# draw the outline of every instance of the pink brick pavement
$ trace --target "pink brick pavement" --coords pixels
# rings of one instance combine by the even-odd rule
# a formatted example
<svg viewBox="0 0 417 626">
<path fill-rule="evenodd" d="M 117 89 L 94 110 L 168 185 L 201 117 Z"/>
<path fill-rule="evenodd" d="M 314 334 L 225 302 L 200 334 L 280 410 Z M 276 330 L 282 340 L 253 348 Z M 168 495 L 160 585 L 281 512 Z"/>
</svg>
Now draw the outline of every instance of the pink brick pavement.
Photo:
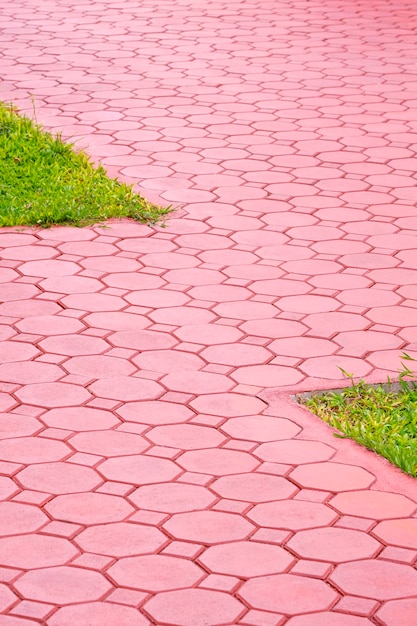
<svg viewBox="0 0 417 626">
<path fill-rule="evenodd" d="M 146 197 L 179 207 L 162 230 L 124 221 L 104 228 L 2 229 L 0 281 L 0 626 L 142 626 L 149 624 L 177 626 L 413 626 L 417 608 L 417 482 L 349 441 L 334 438 L 328 428 L 291 400 L 291 392 L 343 385 L 340 367 L 369 381 L 381 381 L 399 371 L 402 351 L 417 357 L 416 149 L 417 139 L 417 70 L 415 52 L 416 4 L 404 0 L 287 0 L 99 2 L 3 0 L 0 36 L 0 98 L 30 112 L 34 99 L 38 121 L 84 148 L 113 175 L 135 184 Z"/>
</svg>

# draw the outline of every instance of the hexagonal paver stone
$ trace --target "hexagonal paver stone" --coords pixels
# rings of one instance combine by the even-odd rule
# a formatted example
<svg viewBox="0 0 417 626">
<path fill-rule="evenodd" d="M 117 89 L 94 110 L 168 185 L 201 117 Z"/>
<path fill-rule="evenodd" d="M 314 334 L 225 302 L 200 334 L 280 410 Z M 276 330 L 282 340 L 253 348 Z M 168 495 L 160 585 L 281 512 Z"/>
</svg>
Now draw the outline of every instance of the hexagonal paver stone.
<svg viewBox="0 0 417 626">
<path fill-rule="evenodd" d="M 169 481 L 174 479 L 182 473 L 182 470 L 175 464 L 169 460 L 148 456 L 132 455 L 105 460 L 98 468 L 98 471 L 106 477 L 107 479 L 137 485 L 149 484 Z"/>
<path fill-rule="evenodd" d="M 71 495 L 61 495 L 56 497 L 48 503 L 45 507 L 47 511 L 54 519 L 69 522 L 73 522 L 83 524 L 93 524 L 114 522 L 123 520 L 133 512 L 133 507 L 120 497 L 116 496 L 92 492 L 86 493 L 79 493 Z"/>
<path fill-rule="evenodd" d="M 25 573 L 15 584 L 16 589 L 26 599 L 60 605 L 97 600 L 109 592 L 112 586 L 100 573 L 85 569 L 66 566 L 60 566 L 35 570 Z"/>
<path fill-rule="evenodd" d="M 84 551 L 93 553 L 119 557 L 124 557 L 152 553 L 158 551 L 168 540 L 164 534 L 154 527 L 130 523 L 120 522 L 94 526 L 90 527 L 83 531 L 76 537 L 75 541 Z"/>
<path fill-rule="evenodd" d="M 222 434 L 215 429 L 203 426 L 188 424 L 180 424 L 176 425 L 167 425 L 156 427 L 146 433 L 146 437 L 156 444 L 185 450 L 193 450 L 207 448 L 213 448 L 221 445 L 227 439 Z"/>
<path fill-rule="evenodd" d="M 417 549 L 417 519 L 414 518 L 410 519 L 403 519 L 389 520 L 381 522 L 372 530 L 373 534 L 387 544 L 408 548 Z"/>
<path fill-rule="evenodd" d="M 310 578 L 288 574 L 279 574 L 251 579 L 244 583 L 239 592 L 239 596 L 248 603 L 251 607 L 291 615 L 330 609 L 338 598 L 338 594 L 332 588 L 322 581 Z"/>
<path fill-rule="evenodd" d="M 139 423 L 153 425 L 172 424 L 185 422 L 194 417 L 194 413 L 188 408 L 183 405 L 169 402 L 160 401 L 146 401 L 125 403 L 116 411 L 124 420 Z"/>
<path fill-rule="evenodd" d="M 247 515 L 251 519 L 259 525 L 267 527 L 287 529 L 295 531 L 316 527 L 327 526 L 334 522 L 338 517 L 335 512 L 323 504 L 298 500 L 289 500 L 280 502 L 270 502 L 256 505 Z"/>
<path fill-rule="evenodd" d="M 254 531 L 254 526 L 239 515 L 229 513 L 213 511 L 197 511 L 195 512 L 181 513 L 173 516 L 164 524 L 164 528 L 169 534 L 175 538 L 193 542 L 193 541 L 208 544 L 213 544 L 245 539 Z"/>
<path fill-rule="evenodd" d="M 335 449 L 322 442 L 293 439 L 282 441 L 272 441 L 261 445 L 256 449 L 255 454 L 264 461 L 278 463 L 291 464 L 295 465 L 329 460 L 335 453 Z"/>
<path fill-rule="evenodd" d="M 0 536 L 15 535 L 37 531 L 49 521 L 47 516 L 41 510 L 34 506 L 15 502 L 0 502 Z"/>
<path fill-rule="evenodd" d="M 102 478 L 91 468 L 70 463 L 42 463 L 30 465 L 17 474 L 16 477 L 23 486 L 28 489 L 54 494 L 67 494 L 93 490 L 102 482 Z"/>
<path fill-rule="evenodd" d="M 204 566 L 212 572 L 244 578 L 248 578 L 285 572 L 295 561 L 294 556 L 282 548 L 272 545 L 248 541 L 236 541 L 238 542 L 228 543 L 210 547 L 202 554 L 199 560 Z"/>
<path fill-rule="evenodd" d="M 157 592 L 194 586 L 200 580 L 205 577 L 205 572 L 197 565 L 186 559 L 161 555 L 149 555 L 147 556 L 130 557 L 121 559 L 109 569 L 107 573 L 118 585 L 153 592 Z"/>
<path fill-rule="evenodd" d="M 231 450 L 213 448 L 209 449 L 186 452 L 177 460 L 177 464 L 189 471 L 217 476 L 249 472 L 255 469 L 260 463 L 248 453 Z"/>
<path fill-rule="evenodd" d="M 234 623 L 246 611 L 246 607 L 235 598 L 228 594 L 204 589 L 188 589 L 159 593 L 145 604 L 144 610 L 157 623 L 168 623 L 174 626 L 221 626 Z"/>
<path fill-rule="evenodd" d="M 259 414 L 266 408 L 266 404 L 261 400 L 256 397 L 233 393 L 227 394 L 217 394 L 201 395 L 190 403 L 190 406 L 200 413 L 224 417 L 235 417 Z"/>
<path fill-rule="evenodd" d="M 375 481 L 375 477 L 371 473 L 359 466 L 328 462 L 299 465 L 291 474 L 291 478 L 302 487 L 337 492 L 368 488 Z"/>
<path fill-rule="evenodd" d="M 252 416 L 239 417 L 228 419 L 226 423 L 222 425 L 221 429 L 234 438 L 259 442 L 269 442 L 274 440 L 289 439 L 298 434 L 301 430 L 300 426 L 293 422 L 287 419 L 260 415 Z"/>
<path fill-rule="evenodd" d="M 154 381 L 141 378 L 126 376 L 116 376 L 111 379 L 111 385 L 109 385 L 109 379 L 106 378 L 98 380 L 91 385 L 90 389 L 97 397 L 125 401 L 153 400 L 158 398 L 163 394 L 164 389 Z"/>
<path fill-rule="evenodd" d="M 111 430 L 101 430 L 80 433 L 67 440 L 69 444 L 79 451 L 106 457 L 120 456 L 124 455 L 139 454 L 149 447 L 149 443 L 140 436 L 135 434 Z"/>
<path fill-rule="evenodd" d="M 407 598 L 409 599 L 395 600 L 386 602 L 376 614 L 378 618 L 383 626 L 410 626 L 415 622 L 417 609 L 417 598 Z"/>
<path fill-rule="evenodd" d="M 73 626 L 76 624 L 83 624 L 91 626 L 120 626 L 124 625 L 135 626 L 148 626 L 149 622 L 137 609 L 130 607 L 112 603 L 107 602 L 91 602 L 59 608 L 47 622 L 48 626 Z"/>
<path fill-rule="evenodd" d="M 377 554 L 381 547 L 377 541 L 365 533 L 360 531 L 340 528 L 317 528 L 299 532 L 287 543 L 288 547 L 302 558 L 328 561 L 336 563 L 361 559 L 371 558 Z"/>
<path fill-rule="evenodd" d="M 331 581 L 346 594 L 351 594 L 368 598 L 373 598 L 380 601 L 416 596 L 417 592 L 417 571 L 410 566 L 382 560 L 363 560 L 338 565 L 330 577 Z"/>
<path fill-rule="evenodd" d="M 286 626 L 372 626 L 372 623 L 366 618 L 352 615 L 348 615 L 336 612 L 318 612 L 320 613 L 315 613 L 292 617 L 286 622 Z M 403 626 L 398 624 L 397 624 L 394 626 Z"/>
<path fill-rule="evenodd" d="M 42 421 L 49 426 L 55 428 L 71 430 L 78 432 L 82 431 L 99 430 L 106 430 L 120 423 L 116 416 L 112 412 L 88 407 L 80 406 L 81 407 L 58 408 L 48 411 L 42 415 Z"/>
<path fill-rule="evenodd" d="M 293 497 L 298 491 L 294 484 L 281 477 L 267 474 L 257 473 L 246 473 L 221 477 L 212 483 L 211 489 L 224 498 L 235 500 L 247 501 L 253 503 L 288 499 Z"/>
<path fill-rule="evenodd" d="M 370 490 L 365 491 L 361 490 L 338 494 L 330 500 L 331 506 L 342 513 L 349 515 L 374 519 L 386 519 L 411 516 L 417 510 L 417 504 L 411 500 L 402 495 L 393 493 Z"/>
<path fill-rule="evenodd" d="M 58 565 L 62 565 L 70 561 L 78 552 L 71 542 L 61 538 L 36 534 L 30 534 L 17 536 L 0 538 L 0 559 L 3 566 L 13 567 L 23 569 L 33 569 Z"/>
<path fill-rule="evenodd" d="M 70 449 L 65 443 L 51 439 L 31 437 L 23 437 L 19 438 L 13 438 L 0 441 L 0 460 L 26 464 L 58 461 L 63 459 L 70 454 Z"/>
<path fill-rule="evenodd" d="M 216 501 L 216 497 L 207 489 L 200 486 L 181 483 L 164 483 L 162 484 L 150 485 L 141 487 L 128 496 L 129 498 L 138 508 L 169 513 L 176 513 L 199 510 L 207 508 Z"/>
</svg>

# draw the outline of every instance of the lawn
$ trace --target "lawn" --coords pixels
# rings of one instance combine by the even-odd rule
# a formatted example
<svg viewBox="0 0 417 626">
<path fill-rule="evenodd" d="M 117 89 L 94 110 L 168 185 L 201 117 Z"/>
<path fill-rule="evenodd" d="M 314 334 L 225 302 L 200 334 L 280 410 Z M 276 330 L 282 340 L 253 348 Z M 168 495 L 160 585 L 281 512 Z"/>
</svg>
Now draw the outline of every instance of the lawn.
<svg viewBox="0 0 417 626">
<path fill-rule="evenodd" d="M 142 222 L 157 223 L 171 210 L 158 207 L 133 192 L 132 187 L 108 177 L 103 167 L 93 165 L 86 154 L 80 151 L 75 151 L 71 145 L 63 142 L 59 135 L 53 136 L 27 117 L 19 115 L 12 106 L 0 102 L 0 226 L 16 226 L 31 225 L 47 227 L 57 224 L 69 224 L 79 226 L 102 222 L 108 219 L 126 217 Z"/>
<path fill-rule="evenodd" d="M 360 444 L 384 457 L 410 475 L 417 477 L 417 384 L 405 379 L 413 376 L 413 372 L 404 366 L 397 384 L 392 384 L 390 380 L 384 385 L 368 385 L 362 380 L 341 391 L 314 395 L 298 398 L 309 410 L 340 432 L 337 436 L 352 438 Z"/>
</svg>

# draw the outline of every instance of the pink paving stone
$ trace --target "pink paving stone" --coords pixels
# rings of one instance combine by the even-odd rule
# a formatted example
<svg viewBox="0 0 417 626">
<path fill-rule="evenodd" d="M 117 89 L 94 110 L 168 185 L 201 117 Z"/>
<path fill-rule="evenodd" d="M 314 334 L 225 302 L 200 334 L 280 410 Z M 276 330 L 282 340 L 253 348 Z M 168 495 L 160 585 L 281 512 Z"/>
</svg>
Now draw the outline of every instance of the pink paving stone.
<svg viewBox="0 0 417 626">
<path fill-rule="evenodd" d="M 246 322 L 240 326 L 241 330 L 245 332 L 249 335 L 253 335 L 263 337 L 269 337 L 273 339 L 280 337 L 298 337 L 304 333 L 307 332 L 308 328 L 299 322 L 279 319 L 272 319 L 268 320 L 255 320 Z M 297 343 L 293 339 L 294 344 Z"/>
<path fill-rule="evenodd" d="M 104 475 L 106 479 L 137 485 L 151 484 L 173 480 L 182 473 L 181 469 L 169 460 L 156 458 L 148 456 L 131 455 L 105 460 L 98 468 L 99 472 Z"/>
<path fill-rule="evenodd" d="M 78 551 L 70 542 L 65 539 L 50 536 L 35 534 L 28 534 L 11 537 L 4 537 L 0 538 L 0 556 L 2 565 L 9 567 L 14 567 L 27 570 L 66 564 L 78 555 Z"/>
<path fill-rule="evenodd" d="M 63 377 L 64 373 L 61 368 L 51 364 L 32 361 L 28 361 L 24 362 L 9 363 L 0 365 L 0 381 L 21 384 L 42 383 L 53 382 Z"/>
<path fill-rule="evenodd" d="M 244 452 L 224 449 L 206 449 L 204 450 L 197 450 L 185 452 L 177 461 L 178 465 L 189 471 L 194 472 L 218 476 L 230 474 L 236 474 L 249 472 L 255 469 L 260 463 L 250 455 Z"/>
<path fill-rule="evenodd" d="M 160 350 L 156 351 L 145 351 L 132 360 L 138 368 L 153 371 L 167 373 L 174 372 L 199 370 L 205 366 L 205 362 L 196 355 L 176 350 Z"/>
<path fill-rule="evenodd" d="M 285 626 L 371 626 L 372 623 L 367 618 L 351 615 L 347 615 L 336 612 L 320 612 L 318 613 L 313 613 L 302 616 L 296 616 L 289 619 Z M 403 626 L 399 624 L 395 626 Z"/>
<path fill-rule="evenodd" d="M 41 422 L 31 417 L 17 414 L 0 413 L 0 440 L 5 439 L 28 436 L 35 434 L 37 431 L 41 430 L 43 426 Z"/>
<path fill-rule="evenodd" d="M 234 393 L 232 394 L 215 394 L 201 395 L 190 403 L 190 406 L 199 412 L 225 417 L 236 417 L 261 413 L 266 408 L 266 404 L 261 400 L 255 397 Z"/>
<path fill-rule="evenodd" d="M 193 412 L 184 405 L 161 401 L 143 401 L 137 402 L 126 403 L 116 411 L 124 420 L 139 423 L 154 425 L 169 424 L 186 422 L 194 416 Z"/>
<path fill-rule="evenodd" d="M 218 447 L 227 440 L 222 434 L 212 428 L 190 424 L 178 424 L 174 425 L 169 425 L 159 426 L 146 433 L 146 438 L 156 444 L 176 448 L 183 450 L 191 450 Z"/>
<path fill-rule="evenodd" d="M 246 501 L 253 503 L 258 503 L 279 500 L 284 500 L 293 496 L 297 493 L 297 488 L 292 483 L 281 477 L 259 473 L 248 473 L 226 476 L 219 478 L 212 483 L 211 488 L 214 492 L 226 499 Z"/>
<path fill-rule="evenodd" d="M 233 327 L 219 324 L 197 324 L 195 325 L 185 325 L 173 332 L 177 337 L 183 341 L 193 343 L 208 345 L 228 344 L 239 340 L 243 335 L 239 330 Z"/>
<path fill-rule="evenodd" d="M 213 321 L 216 316 L 208 310 L 189 306 L 182 307 L 173 307 L 159 308 L 148 315 L 150 319 L 157 323 L 166 324 L 176 326 L 186 325 L 195 323 L 198 324 L 206 324 Z"/>
<path fill-rule="evenodd" d="M 5 316 L 17 317 L 21 318 L 34 317 L 49 315 L 54 315 L 62 310 L 57 303 L 44 300 L 35 300 L 24 300 L 9 302 L 0 305 L 0 315 Z"/>
<path fill-rule="evenodd" d="M 166 536 L 155 527 L 131 523 L 119 522 L 96 526 L 92 526 L 84 530 L 76 537 L 75 542 L 82 550 L 90 553 L 107 555 L 117 557 L 117 558 L 152 553 L 156 552 L 168 541 Z"/>
<path fill-rule="evenodd" d="M 194 268 L 187 269 L 171 270 L 166 273 L 163 277 L 170 283 L 182 284 L 190 286 L 209 285 L 221 284 L 225 279 L 224 275 L 217 271 L 208 269 Z"/>
<path fill-rule="evenodd" d="M 125 312 L 107 312 L 101 313 L 97 312 L 86 316 L 83 321 L 91 327 L 94 328 L 117 331 L 141 330 L 151 323 L 143 316 Z"/>
<path fill-rule="evenodd" d="M 97 602 L 91 602 L 59 608 L 57 612 L 47 621 L 48 626 L 74 626 L 74 624 L 89 624 L 89 626 L 121 626 L 121 624 L 129 624 L 129 626 L 147 626 L 149 622 L 137 609 L 106 601 L 101 603 Z"/>
<path fill-rule="evenodd" d="M 291 356 L 303 358 L 314 356 L 322 356 L 332 354 L 337 350 L 337 346 L 332 342 L 322 339 L 318 339 L 306 337 L 298 337 L 296 338 L 289 338 L 277 339 L 268 345 L 268 349 L 278 356 Z"/>
<path fill-rule="evenodd" d="M 342 369 L 355 377 L 365 376 L 371 371 L 372 367 L 361 359 L 340 354 L 331 356 L 315 357 L 307 359 L 300 365 L 300 369 L 306 374 L 313 377 L 320 378 L 339 380 L 345 379 Z"/>
<path fill-rule="evenodd" d="M 410 566 L 381 560 L 365 560 L 339 564 L 330 577 L 331 582 L 345 593 L 383 601 L 415 596 L 417 591 L 417 571 Z"/>
<path fill-rule="evenodd" d="M 109 345 L 102 339 L 95 337 L 91 337 L 84 335 L 64 335 L 60 336 L 50 337 L 40 342 L 39 345 L 45 352 L 55 354 L 60 354 L 68 356 L 94 355 L 98 355 L 109 349 Z M 0 360 L 1 358 L 1 349 L 0 351 Z"/>
<path fill-rule="evenodd" d="M 26 533 L 36 532 L 49 522 L 48 517 L 41 510 L 34 506 L 13 502 L 0 502 L 0 535 L 3 537 L 9 535 L 18 535 Z"/>
<path fill-rule="evenodd" d="M 186 372 L 173 372 L 168 374 L 162 378 L 161 383 L 165 387 L 170 390 L 195 394 L 220 393 L 230 390 L 234 385 L 233 381 L 224 375 L 200 371 L 190 371 Z"/>
<path fill-rule="evenodd" d="M 332 588 L 322 581 L 300 576 L 296 576 L 289 574 L 279 574 L 254 578 L 244 583 L 239 592 L 241 598 L 255 608 L 293 615 L 315 611 L 330 609 L 339 596 Z"/>
<path fill-rule="evenodd" d="M 385 543 L 408 548 L 417 548 L 417 519 L 393 519 L 380 522 L 373 530 L 374 535 Z"/>
<path fill-rule="evenodd" d="M 0 285 L 0 301 L 4 302 L 18 300 L 25 300 L 37 295 L 41 293 L 39 289 L 33 285 L 28 284 L 14 283 L 4 283 Z"/>
<path fill-rule="evenodd" d="M 45 291 L 69 294 L 82 293 L 89 293 L 96 292 L 103 288 L 103 285 L 97 280 L 90 278 L 79 276 L 71 276 L 67 277 L 54 277 L 41 281 L 40 285 Z"/>
<path fill-rule="evenodd" d="M 239 541 L 210 547 L 200 556 L 199 561 L 212 572 L 226 574 L 243 578 L 248 578 L 285 572 L 295 561 L 293 555 L 278 546 L 270 546 L 265 544 L 247 541 Z"/>
<path fill-rule="evenodd" d="M 257 416 L 247 416 L 228 419 L 226 423 L 221 427 L 224 432 L 236 439 L 240 439 L 261 442 L 268 442 L 272 440 L 289 439 L 299 433 L 301 429 L 297 424 L 284 418 L 279 418 L 259 415 Z"/>
<path fill-rule="evenodd" d="M 79 451 L 106 457 L 120 456 L 132 454 L 138 454 L 142 452 L 149 446 L 148 442 L 138 435 L 111 430 L 105 431 L 100 430 L 80 433 L 79 433 L 69 439 L 67 444 Z"/>
<path fill-rule="evenodd" d="M 105 430 L 118 424 L 120 422 L 115 415 L 108 411 L 86 407 L 76 407 L 70 408 L 65 407 L 63 408 L 58 408 L 48 411 L 42 415 L 42 421 L 50 427 L 78 431 L 101 430 Z"/>
<path fill-rule="evenodd" d="M 172 336 L 160 332 L 143 330 L 128 330 L 124 331 L 116 332 L 109 337 L 109 342 L 118 347 L 123 347 L 131 349 L 135 349 L 140 351 L 162 349 L 167 349 L 173 347 L 177 342 Z"/>
<path fill-rule="evenodd" d="M 147 266 L 168 269 L 181 269 L 199 266 L 199 261 L 191 255 L 181 254 L 174 252 L 168 252 L 164 253 L 160 253 L 148 254 L 141 257 L 141 263 Z"/>
<path fill-rule="evenodd" d="M 62 303 L 66 308 L 81 310 L 90 312 L 113 311 L 117 311 L 126 306 L 125 301 L 121 298 L 109 295 L 98 293 L 94 293 L 92 294 L 73 294 L 66 296 L 62 299 Z"/>
<path fill-rule="evenodd" d="M 73 334 L 84 329 L 84 325 L 79 321 L 73 318 L 53 315 L 36 315 L 22 320 L 16 324 L 17 328 L 22 332 L 26 333 L 30 333 L 47 336 L 54 335 Z"/>
<path fill-rule="evenodd" d="M 164 391 L 162 387 L 153 381 L 121 375 L 111 377 L 111 386 L 108 378 L 103 378 L 92 384 L 89 388 L 93 394 L 98 397 L 117 400 L 126 401 L 151 400 L 160 397 Z"/>
<path fill-rule="evenodd" d="M 243 321 L 257 319 L 273 318 L 278 312 L 274 306 L 269 304 L 251 301 L 246 301 L 242 302 L 224 302 L 214 307 L 213 311 L 221 317 L 228 318 L 239 319 Z"/>
<path fill-rule="evenodd" d="M 103 279 L 103 282 L 110 287 L 114 287 L 120 289 L 139 290 L 159 288 L 164 284 L 164 281 L 159 277 L 148 274 L 143 274 L 139 272 L 119 273 L 110 274 Z"/>
<path fill-rule="evenodd" d="M 53 519 L 88 525 L 93 524 L 114 522 L 123 520 L 133 512 L 133 509 L 126 501 L 119 497 L 110 495 L 91 492 L 65 495 L 60 495 L 49 501 L 45 508 L 49 514 Z"/>
<path fill-rule="evenodd" d="M 17 590 L 23 597 L 37 601 L 55 603 L 59 605 L 71 604 L 77 602 L 85 602 L 99 599 L 109 592 L 111 585 L 100 573 L 80 568 L 64 566 L 59 566 L 35 570 L 25 573 L 15 584 Z"/>
<path fill-rule="evenodd" d="M 128 376 L 137 370 L 129 361 L 118 358 L 97 354 L 93 356 L 76 356 L 67 360 L 63 366 L 69 373 L 84 376 L 91 379 L 112 378 L 119 376 Z"/>
<path fill-rule="evenodd" d="M 407 517 L 413 515 L 417 508 L 417 504 L 403 495 L 393 493 L 371 490 L 366 491 L 355 491 L 338 494 L 330 500 L 330 504 L 338 511 L 345 514 L 374 519 L 383 520 L 400 517 Z"/>
<path fill-rule="evenodd" d="M 271 353 L 263 347 L 246 344 L 222 344 L 224 345 L 213 346 L 209 347 L 202 351 L 201 356 L 206 359 L 209 363 L 216 363 L 226 365 L 238 366 L 243 365 L 250 365 L 258 363 L 264 363 L 271 359 Z"/>
<path fill-rule="evenodd" d="M 90 399 L 91 395 L 88 391 L 81 387 L 71 384 L 56 382 L 49 383 L 29 384 L 15 393 L 19 400 L 26 404 L 40 406 L 47 408 L 64 407 L 79 405 Z"/>
<path fill-rule="evenodd" d="M 21 437 L 19 438 L 12 438 L 0 440 L 0 459 L 4 461 L 9 461 L 28 464 L 32 463 L 49 462 L 62 460 L 70 454 L 70 449 L 62 442 L 44 438 L 28 437 Z"/>
<path fill-rule="evenodd" d="M 187 293 L 197 300 L 204 300 L 216 302 L 233 301 L 239 301 L 248 299 L 252 295 L 250 291 L 242 287 L 227 285 L 210 285 L 206 286 L 194 287 Z"/>
<path fill-rule="evenodd" d="M 39 260 L 37 261 L 31 261 L 21 264 L 18 270 L 23 274 L 29 276 L 48 278 L 51 277 L 60 277 L 73 275 L 79 272 L 80 268 L 77 264 L 70 261 L 56 260 Z"/>
<path fill-rule="evenodd" d="M 135 272 L 141 268 L 141 264 L 137 261 L 133 259 L 113 255 L 109 257 L 90 257 L 83 259 L 79 262 L 82 267 L 88 269 L 106 273 L 115 272 Z"/>
<path fill-rule="evenodd" d="M 331 491 L 348 491 L 356 489 L 364 489 L 369 487 L 375 480 L 375 476 L 363 468 L 359 466 L 328 462 L 316 463 L 303 466 L 298 466 L 291 474 L 291 479 L 301 486 L 307 488 L 321 489 Z"/>
<path fill-rule="evenodd" d="M 5 611 L 10 608 L 14 604 L 15 604 L 18 599 L 16 595 L 5 585 L 1 584 L 0 587 L 0 610 Z"/>
<path fill-rule="evenodd" d="M 130 303 L 134 305 L 143 306 L 147 308 L 172 307 L 178 307 L 187 303 L 190 299 L 187 294 L 166 289 L 149 289 L 147 290 L 131 292 L 124 297 Z M 124 315 L 132 315 L 127 313 Z"/>
<path fill-rule="evenodd" d="M 3 232 L 0 236 L 0 247 L 5 248 L 15 246 L 24 246 L 36 243 L 36 239 L 33 235 L 17 233 L 18 232 Z"/>
<path fill-rule="evenodd" d="M 413 598 L 406 598 L 408 599 L 396 600 L 392 600 L 384 603 L 382 607 L 376 614 L 377 618 L 383 626 L 408 626 L 412 624 L 415 619 L 415 616 L 417 608 L 417 599 Z"/>
<path fill-rule="evenodd" d="M 215 502 L 216 498 L 209 490 L 199 486 L 180 483 L 166 483 L 164 484 L 142 486 L 130 495 L 129 498 L 138 508 L 169 513 L 177 513 L 205 509 Z"/>
<path fill-rule="evenodd" d="M 335 453 L 335 449 L 321 442 L 296 439 L 281 441 L 271 441 L 264 443 L 257 448 L 254 454 L 264 461 L 277 463 L 281 463 L 295 465 L 329 460 Z"/>
<path fill-rule="evenodd" d="M 175 626 L 220 626 L 233 623 L 246 611 L 246 607 L 235 598 L 228 594 L 217 591 L 201 589 L 186 589 L 159 593 L 146 603 L 144 611 L 160 623 L 169 623 Z"/>
<path fill-rule="evenodd" d="M 119 585 L 151 592 L 158 592 L 194 586 L 205 576 L 205 572 L 197 565 L 186 559 L 161 555 L 147 555 L 119 559 L 107 572 L 108 576 Z"/>
<path fill-rule="evenodd" d="M 254 530 L 254 526 L 242 517 L 238 515 L 224 512 L 210 511 L 192 511 L 194 512 L 179 513 L 172 516 L 163 526 L 166 532 L 176 539 L 180 539 L 202 543 L 209 545 L 239 540 L 246 539 L 251 535 Z"/>
<path fill-rule="evenodd" d="M 0 479 L 0 500 L 4 501 L 9 498 L 16 494 L 19 490 L 17 484 L 10 478 L 3 476 Z"/>
<path fill-rule="evenodd" d="M 334 341 L 342 347 L 343 353 L 355 356 L 364 356 L 368 353 L 377 350 L 384 350 L 392 348 L 398 348 L 404 343 L 401 339 L 391 334 L 366 330 L 368 331 L 353 331 L 344 333 L 340 333 L 334 337 Z"/>
<path fill-rule="evenodd" d="M 59 494 L 74 493 L 93 490 L 102 482 L 101 477 L 92 469 L 74 464 L 64 463 L 52 462 L 35 464 L 27 467 L 17 474 L 16 479 L 27 489 L 54 494 Z"/>
<path fill-rule="evenodd" d="M 304 377 L 302 373 L 293 368 L 282 366 L 265 364 L 267 365 L 255 365 L 240 367 L 230 376 L 235 380 L 240 383 L 249 385 L 253 385 L 261 387 L 271 387 L 288 386 L 301 381 Z"/>
<path fill-rule="evenodd" d="M 289 548 L 300 557 L 309 559 L 320 560 L 336 563 L 368 558 L 373 558 L 379 551 L 381 547 L 380 543 L 365 533 L 354 530 L 339 528 L 317 528 L 298 532 L 286 545 Z"/>
<path fill-rule="evenodd" d="M 402 298 L 398 294 L 388 290 L 368 287 L 367 289 L 350 289 L 346 290 L 337 296 L 340 301 L 346 304 L 355 305 L 365 307 L 386 306 L 398 304 Z"/>
<path fill-rule="evenodd" d="M 340 307 L 340 305 L 335 299 L 324 296 L 308 295 L 299 295 L 297 296 L 290 296 L 281 298 L 277 304 L 278 308 L 284 311 L 309 314 L 333 311 Z"/>
<path fill-rule="evenodd" d="M 308 284 L 299 280 L 279 279 L 271 279 L 269 280 L 256 281 L 251 285 L 251 289 L 257 294 L 264 294 L 276 296 L 287 296 L 305 294 L 313 289 Z"/>
<path fill-rule="evenodd" d="M 262 526 L 273 528 L 280 528 L 295 531 L 323 526 L 327 526 L 333 523 L 339 517 L 330 508 L 322 504 L 318 503 L 296 500 L 289 500 L 280 502 L 273 502 L 258 504 L 248 513 L 248 517 L 256 523 Z"/>
</svg>

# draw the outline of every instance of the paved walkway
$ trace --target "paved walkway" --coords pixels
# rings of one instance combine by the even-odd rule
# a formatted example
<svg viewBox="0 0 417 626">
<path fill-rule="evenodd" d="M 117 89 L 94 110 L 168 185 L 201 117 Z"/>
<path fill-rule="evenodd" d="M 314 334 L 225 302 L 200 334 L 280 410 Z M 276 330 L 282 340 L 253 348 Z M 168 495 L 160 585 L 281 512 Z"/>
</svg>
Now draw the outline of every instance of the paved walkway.
<svg viewBox="0 0 417 626">
<path fill-rule="evenodd" d="M 417 141 L 415 29 L 415 2 L 342 0 L 239 0 L 49 1 L 3 0 L 0 37 L 1 97 L 30 111 L 33 96 L 39 121 L 79 143 L 112 174 L 134 183 L 145 196 L 181 207 L 163 230 L 122 221 L 102 228 L 1 231 L 0 411 L 0 626 L 132 626 L 157 625 L 350 626 L 413 626 L 417 608 L 417 482 L 351 442 L 334 438 L 326 427 L 289 398 L 292 392 L 342 385 L 341 368 L 375 382 L 398 372 L 402 350 L 417 357 L 416 148 Z"/>
</svg>

